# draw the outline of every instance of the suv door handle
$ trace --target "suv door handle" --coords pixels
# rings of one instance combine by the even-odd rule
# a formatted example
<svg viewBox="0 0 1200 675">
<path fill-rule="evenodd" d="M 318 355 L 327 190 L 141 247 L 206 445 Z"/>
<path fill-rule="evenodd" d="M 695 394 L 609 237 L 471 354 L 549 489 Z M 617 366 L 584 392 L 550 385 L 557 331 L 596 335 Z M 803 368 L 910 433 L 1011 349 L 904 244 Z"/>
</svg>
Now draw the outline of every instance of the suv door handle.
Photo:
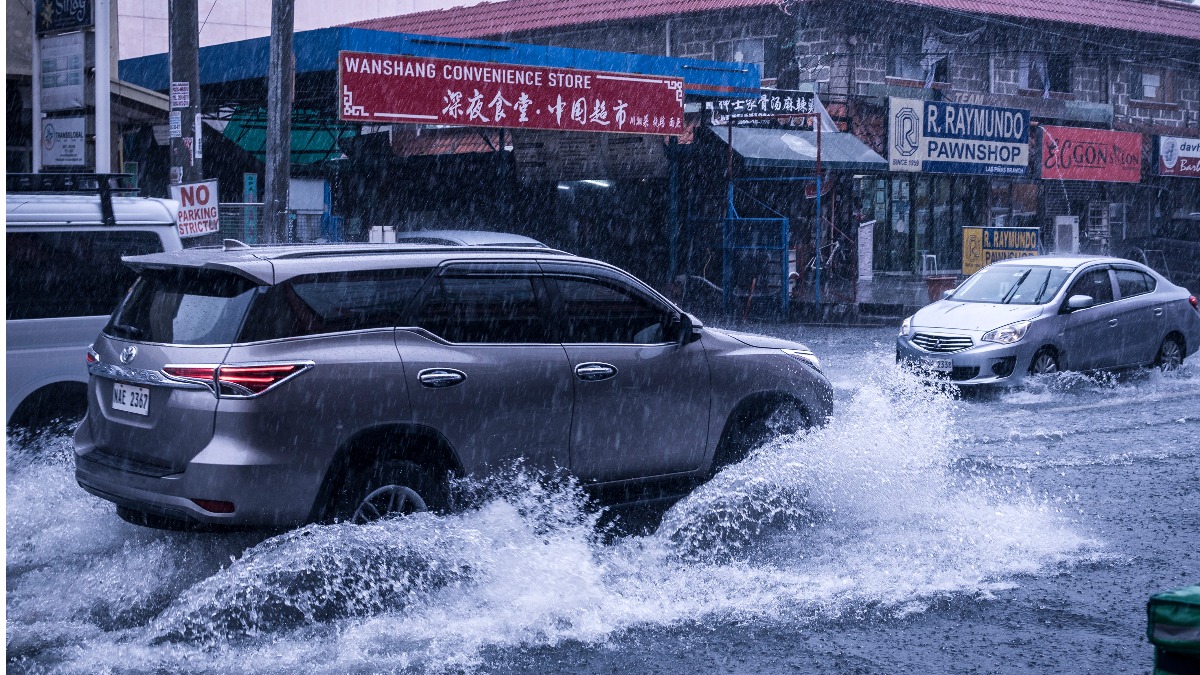
<svg viewBox="0 0 1200 675">
<path fill-rule="evenodd" d="M 1161 307 L 1155 307 L 1153 311 L 1154 316 L 1158 317 L 1163 315 L 1163 308 Z"/>
<path fill-rule="evenodd" d="M 617 372 L 617 368 L 613 365 L 599 362 L 581 363 L 575 367 L 575 374 L 580 380 L 587 381 L 600 381 L 609 379 L 616 376 Z"/>
<path fill-rule="evenodd" d="M 1118 320 L 1114 318 L 1115 319 L 1110 319 L 1107 324 L 1111 327 L 1115 327 L 1118 323 Z"/>
<path fill-rule="evenodd" d="M 462 383 L 466 378 L 465 373 L 457 370 L 446 368 L 432 368 L 423 370 L 418 373 L 418 379 L 423 386 L 429 388 L 444 388 L 456 385 Z"/>
</svg>

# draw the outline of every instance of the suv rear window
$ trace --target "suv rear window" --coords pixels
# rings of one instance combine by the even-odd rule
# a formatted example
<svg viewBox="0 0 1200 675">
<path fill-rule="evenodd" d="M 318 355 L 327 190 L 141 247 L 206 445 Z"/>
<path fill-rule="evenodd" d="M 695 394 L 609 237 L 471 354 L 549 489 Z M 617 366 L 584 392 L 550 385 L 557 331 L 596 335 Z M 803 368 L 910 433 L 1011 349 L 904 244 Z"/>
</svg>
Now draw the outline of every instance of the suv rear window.
<svg viewBox="0 0 1200 675">
<path fill-rule="evenodd" d="M 9 232 L 6 237 L 7 251 L 7 320 L 110 315 L 136 278 L 136 274 L 120 262 L 121 256 L 155 253 L 165 250 L 157 233 L 143 231 L 61 231 L 57 232 Z"/>
<path fill-rule="evenodd" d="M 228 344 L 233 342 L 241 327 L 244 317 L 258 286 L 246 279 L 230 273 L 180 268 L 169 270 L 146 270 L 139 276 L 130 294 L 104 329 L 105 335 L 148 342 L 191 345 Z"/>
<path fill-rule="evenodd" d="M 320 274 L 297 277 L 277 286 L 264 288 L 255 301 L 238 342 L 252 342 L 344 331 L 391 327 L 404 323 L 400 318 L 430 273 L 431 269 L 409 268 L 394 270 L 377 270 Z"/>
</svg>

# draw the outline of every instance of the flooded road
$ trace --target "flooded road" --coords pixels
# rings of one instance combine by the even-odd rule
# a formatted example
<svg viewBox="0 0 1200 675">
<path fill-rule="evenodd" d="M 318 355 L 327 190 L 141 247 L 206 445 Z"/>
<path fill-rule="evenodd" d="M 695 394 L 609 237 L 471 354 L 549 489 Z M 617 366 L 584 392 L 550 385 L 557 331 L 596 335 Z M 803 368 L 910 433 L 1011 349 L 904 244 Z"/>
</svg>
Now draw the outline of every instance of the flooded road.
<svg viewBox="0 0 1200 675">
<path fill-rule="evenodd" d="M 1200 370 L 1191 362 L 1180 372 L 1091 378 L 1068 373 L 1032 382 L 1020 391 L 961 399 L 922 385 L 894 367 L 893 329 L 757 327 L 750 329 L 803 340 L 818 353 L 836 388 L 835 417 L 827 427 L 807 434 L 779 437 L 670 508 L 656 528 L 629 531 L 591 508 L 575 486 L 514 470 L 489 484 L 463 486 L 477 496 L 471 508 L 451 516 L 422 515 L 365 526 L 312 526 L 286 533 L 173 533 L 142 529 L 118 520 L 111 506 L 75 486 L 68 431 L 7 437 L 7 644 L 9 672 L 319 672 L 598 672 L 1145 672 L 1153 654 L 1144 637 L 1146 600 L 1151 593 L 1200 581 L 1196 518 L 1200 505 Z"/>
</svg>

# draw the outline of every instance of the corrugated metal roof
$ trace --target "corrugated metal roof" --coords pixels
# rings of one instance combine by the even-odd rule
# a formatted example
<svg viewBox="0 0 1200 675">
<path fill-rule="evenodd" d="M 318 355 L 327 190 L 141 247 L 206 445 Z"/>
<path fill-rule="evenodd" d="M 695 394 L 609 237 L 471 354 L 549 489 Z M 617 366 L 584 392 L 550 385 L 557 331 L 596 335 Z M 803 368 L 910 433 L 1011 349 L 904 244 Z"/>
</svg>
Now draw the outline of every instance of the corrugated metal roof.
<svg viewBox="0 0 1200 675">
<path fill-rule="evenodd" d="M 499 2 L 485 2 L 473 6 L 421 12 L 385 18 L 360 21 L 348 25 L 361 28 L 453 37 L 484 37 L 546 28 L 691 13 L 746 7 L 754 7 L 774 4 L 774 0 L 508 0 Z"/>
<path fill-rule="evenodd" d="M 482 37 L 564 26 L 593 24 L 608 21 L 670 16 L 718 10 L 777 5 L 777 0 L 505 0 L 443 10 L 435 10 L 357 22 L 348 25 L 369 29 L 454 37 Z M 1106 28 L 1200 40 L 1200 7 L 1170 0 L 1017 0 L 887 0 L 891 2 L 954 11 Z"/>
</svg>

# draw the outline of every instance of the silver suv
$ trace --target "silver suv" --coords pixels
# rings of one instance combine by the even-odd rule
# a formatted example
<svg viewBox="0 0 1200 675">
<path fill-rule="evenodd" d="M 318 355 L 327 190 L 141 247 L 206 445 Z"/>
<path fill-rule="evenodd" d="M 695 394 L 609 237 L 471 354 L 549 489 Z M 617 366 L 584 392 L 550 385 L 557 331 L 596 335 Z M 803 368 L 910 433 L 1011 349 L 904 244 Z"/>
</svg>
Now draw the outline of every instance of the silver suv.
<svg viewBox="0 0 1200 675">
<path fill-rule="evenodd" d="M 696 484 L 722 465 L 739 460 L 770 431 L 824 423 L 832 407 L 831 387 L 813 353 L 798 343 L 707 328 L 639 280 L 607 264 L 548 249 L 395 245 L 251 247 L 228 241 L 224 249 L 196 249 L 124 259 L 140 276 L 87 355 L 90 372 L 88 412 L 75 436 L 77 481 L 85 490 L 116 503 L 123 519 L 165 528 L 193 523 L 284 527 L 311 521 L 370 520 L 391 513 L 450 507 L 450 477 L 483 474 L 518 460 L 535 469 L 568 470 L 597 493 L 631 495 L 656 484 Z"/>
</svg>

